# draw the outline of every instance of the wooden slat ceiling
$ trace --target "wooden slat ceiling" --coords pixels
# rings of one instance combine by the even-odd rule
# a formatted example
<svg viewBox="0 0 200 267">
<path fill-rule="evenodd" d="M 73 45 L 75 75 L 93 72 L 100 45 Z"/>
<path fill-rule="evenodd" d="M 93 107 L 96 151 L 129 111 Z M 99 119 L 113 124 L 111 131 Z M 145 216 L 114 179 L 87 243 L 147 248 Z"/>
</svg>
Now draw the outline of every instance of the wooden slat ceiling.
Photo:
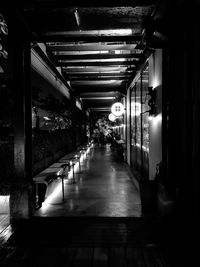
<svg viewBox="0 0 200 267">
<path fill-rule="evenodd" d="M 137 1 L 112 1 L 103 6 L 104 1 L 92 1 L 93 5 L 89 6 L 88 1 L 84 5 L 77 1 L 58 1 L 29 1 L 24 10 L 24 16 L 30 27 L 37 37 L 39 42 L 45 42 L 47 53 L 57 67 L 60 67 L 63 77 L 69 82 L 76 95 L 80 97 L 87 108 L 93 110 L 104 110 L 112 104 L 115 96 L 119 96 L 119 92 L 125 94 L 127 89 L 134 77 L 138 68 L 145 57 L 146 49 L 143 39 L 144 28 L 144 24 L 147 23 L 155 7 L 155 0 Z"/>
</svg>

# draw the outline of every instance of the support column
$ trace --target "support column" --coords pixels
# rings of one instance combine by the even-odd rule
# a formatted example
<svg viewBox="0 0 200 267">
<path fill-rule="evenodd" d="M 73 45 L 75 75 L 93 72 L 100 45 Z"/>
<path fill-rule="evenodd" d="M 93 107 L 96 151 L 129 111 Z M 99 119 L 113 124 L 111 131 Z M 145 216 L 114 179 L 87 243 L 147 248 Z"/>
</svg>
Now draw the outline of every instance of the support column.
<svg viewBox="0 0 200 267">
<path fill-rule="evenodd" d="M 15 32 L 17 28 L 19 32 L 24 30 L 20 28 L 21 24 L 14 25 L 14 21 L 10 30 L 12 46 L 13 60 L 13 80 L 14 102 L 14 171 L 14 175 L 11 182 L 10 189 L 10 214 L 11 224 L 21 219 L 27 219 L 32 215 L 33 209 L 33 193 L 32 170 L 32 117 L 31 94 L 31 81 L 30 72 L 31 68 L 30 51 L 30 42 L 24 33 L 19 34 L 19 38 L 17 40 Z"/>
<path fill-rule="evenodd" d="M 129 164 L 130 167 L 131 163 L 131 154 L 130 156 L 131 148 L 131 92 L 130 87 L 127 92 L 126 107 L 126 149 L 127 159 L 126 159 L 128 164 Z"/>
<path fill-rule="evenodd" d="M 75 150 L 77 145 L 76 129 L 76 123 L 77 125 L 76 120 L 77 120 L 76 111 L 76 104 L 75 99 L 72 95 L 71 101 L 71 105 L 72 119 L 72 149 Z"/>
</svg>

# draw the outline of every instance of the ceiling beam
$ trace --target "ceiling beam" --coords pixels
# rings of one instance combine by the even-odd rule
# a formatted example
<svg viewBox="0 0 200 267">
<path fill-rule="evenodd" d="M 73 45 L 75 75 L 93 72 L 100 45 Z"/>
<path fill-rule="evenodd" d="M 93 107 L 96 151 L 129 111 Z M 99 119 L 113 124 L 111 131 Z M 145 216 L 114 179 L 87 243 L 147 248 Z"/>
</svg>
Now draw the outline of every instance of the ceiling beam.
<svg viewBox="0 0 200 267">
<path fill-rule="evenodd" d="M 68 45 L 64 44 L 60 45 L 47 45 L 47 49 L 50 51 L 92 51 L 117 50 L 134 50 L 136 46 L 136 44 L 125 44 L 109 45 L 109 43 L 107 44 L 101 44 L 83 45 L 82 44 L 76 45 L 72 45 L 74 44 Z"/>
<path fill-rule="evenodd" d="M 86 96 L 81 96 L 80 98 L 85 101 L 85 100 L 87 101 L 100 100 L 104 100 L 102 101 L 106 100 L 110 100 L 117 99 L 113 96 L 92 96 L 84 97 Z"/>
<path fill-rule="evenodd" d="M 88 96 L 88 93 L 91 93 L 91 96 L 95 95 L 97 88 L 93 88 L 93 90 L 91 90 L 91 91 L 84 87 L 82 88 L 76 88 L 78 89 L 74 91 L 76 91 L 76 96 L 77 94 L 80 98 L 81 97 L 85 95 Z M 110 96 L 109 91 L 110 93 L 110 88 L 102 88 L 102 90 L 101 94 L 98 94 L 98 96 L 104 95 L 106 94 L 107 96 L 107 93 L 109 97 Z M 115 92 L 115 96 L 119 91 L 120 93 L 120 90 L 116 90 Z M 98 90 L 99 92 L 99 87 Z M 112 94 L 111 96 L 113 96 Z"/>
<path fill-rule="evenodd" d="M 115 66 L 113 67 L 108 66 L 90 67 L 84 66 L 86 67 L 80 67 L 74 66 L 76 67 L 63 67 L 62 70 L 63 72 L 70 73 L 85 73 L 102 72 L 112 72 L 119 73 L 119 71 L 121 72 L 130 71 L 134 71 L 134 68 L 129 68 L 128 66 L 120 67 Z"/>
<path fill-rule="evenodd" d="M 68 84 L 61 73 L 59 72 L 51 61 L 46 55 L 40 47 L 41 46 L 35 45 L 34 48 L 32 48 L 41 58 L 50 68 L 55 74 L 62 82 L 69 90 L 70 91 L 72 92 L 73 91 L 71 87 Z"/>
<path fill-rule="evenodd" d="M 128 81 L 131 77 L 123 76 L 110 76 L 106 77 L 102 76 L 92 77 L 87 76 L 89 77 L 66 77 L 66 80 L 73 81 L 99 81 L 114 80 Z"/>
<path fill-rule="evenodd" d="M 107 111 L 111 111 L 111 108 L 109 107 L 89 107 L 87 108 L 91 111 L 103 111 L 101 112 Z"/>
<path fill-rule="evenodd" d="M 129 77 L 133 74 L 125 72 L 117 73 L 113 72 L 107 73 L 107 72 L 91 73 L 66 73 L 65 71 L 65 76 L 68 77 L 81 77 L 79 78 L 84 77 L 112 77 L 110 76 L 115 77 Z"/>
<path fill-rule="evenodd" d="M 99 95 L 104 95 L 108 93 L 108 97 L 109 96 L 111 95 L 109 94 L 111 90 L 115 90 L 115 94 L 119 92 L 124 94 L 125 90 L 126 92 L 126 88 L 125 84 L 120 85 L 122 86 L 114 86 L 116 87 L 108 86 L 104 86 L 102 87 L 97 85 L 92 87 L 92 86 L 74 86 L 75 91 L 77 96 L 81 97 L 82 94 L 95 93 L 101 91 L 101 94 Z"/>
<path fill-rule="evenodd" d="M 71 81 L 71 84 L 75 90 L 75 91 L 88 92 L 93 92 L 101 90 L 103 92 L 107 92 L 111 90 L 119 91 L 121 88 L 123 89 L 127 87 L 127 85 L 129 82 L 121 80 L 114 80 L 116 81 L 112 83 L 111 84 L 109 80 L 105 80 L 101 81 L 97 80 L 88 80 L 82 81 L 84 80 L 79 81 Z"/>
<path fill-rule="evenodd" d="M 55 55 L 56 59 L 59 60 L 74 60 L 81 59 L 79 60 L 90 59 L 118 59 L 123 58 L 130 59 L 130 58 L 134 60 L 138 60 L 140 59 L 142 55 L 138 53 L 131 53 L 129 54 L 87 54 L 81 55 L 75 54 L 77 55 Z"/>
<path fill-rule="evenodd" d="M 80 94 L 81 93 L 85 93 L 96 92 L 101 90 L 102 93 L 106 92 L 110 92 L 110 90 L 120 91 L 118 90 L 123 89 L 126 87 L 125 84 L 115 85 L 100 85 L 96 84 L 94 85 L 90 84 L 86 86 L 87 85 L 81 85 L 81 86 L 78 84 L 74 84 L 73 87 L 74 88 L 76 89 L 74 90 Z M 74 82 L 73 80 L 72 83 Z M 82 81 L 85 82 L 87 81 Z"/>
<path fill-rule="evenodd" d="M 105 0 L 95 0 L 97 1 L 91 0 L 84 0 L 86 1 L 78 0 L 68 0 L 70 1 L 62 0 L 43 0 L 37 1 L 39 0 L 33 0 L 27 1 L 23 0 L 21 5 L 25 8 L 35 8 L 33 9 L 42 8 L 59 8 L 80 7 L 110 7 L 129 6 L 133 7 L 140 6 L 146 6 L 154 4 L 158 1 L 156 0 L 109 0 L 111 1 Z"/>
<path fill-rule="evenodd" d="M 100 91 L 98 90 L 99 91 L 94 91 L 90 92 L 92 91 L 86 92 L 84 92 L 78 95 L 81 97 L 85 97 L 98 96 L 105 96 L 105 92 Z M 115 91 L 107 91 L 106 94 L 106 96 L 116 96 L 117 94 L 117 92 Z"/>
<path fill-rule="evenodd" d="M 133 42 L 137 43 L 141 41 L 142 38 L 141 35 L 123 36 L 89 36 L 85 35 L 85 36 L 80 35 L 70 36 L 66 34 L 63 32 L 55 32 L 57 33 L 52 32 L 42 33 L 40 31 L 40 37 L 43 42 L 78 42 L 82 41 L 91 42 L 123 42 Z"/>
<path fill-rule="evenodd" d="M 115 76 L 124 75 L 130 75 L 133 73 L 130 71 L 115 71 L 109 72 L 105 71 L 97 72 L 74 72 L 64 71 L 65 75 L 68 76 L 77 76 L 81 77 L 90 76 L 90 77 L 95 76 L 110 76 L 117 75 Z"/>
<path fill-rule="evenodd" d="M 58 62 L 58 66 L 64 67 L 71 66 L 81 66 L 79 67 L 84 66 L 128 66 L 135 67 L 135 62 L 131 61 L 118 62 L 114 61 L 109 61 L 111 62 L 66 62 L 68 63 L 64 62 L 62 63 Z"/>
</svg>

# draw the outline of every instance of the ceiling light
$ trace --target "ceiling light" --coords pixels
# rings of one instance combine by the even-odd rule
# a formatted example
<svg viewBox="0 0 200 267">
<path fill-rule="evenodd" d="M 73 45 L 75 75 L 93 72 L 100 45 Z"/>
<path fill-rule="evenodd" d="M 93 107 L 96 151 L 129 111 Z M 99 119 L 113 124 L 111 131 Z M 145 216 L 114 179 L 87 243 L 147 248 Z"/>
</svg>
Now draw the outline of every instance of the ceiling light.
<svg viewBox="0 0 200 267">
<path fill-rule="evenodd" d="M 69 63 L 84 62 L 123 62 L 128 61 L 127 59 L 123 58 L 112 58 L 108 59 L 81 59 L 65 60 L 60 60 L 57 62 L 62 63 Z"/>
<path fill-rule="evenodd" d="M 77 25 L 79 28 L 80 24 L 80 20 L 79 15 L 77 9 L 76 9 L 74 13 L 76 20 Z"/>
<path fill-rule="evenodd" d="M 78 34 L 84 36 L 84 35 L 89 36 L 130 36 L 136 33 L 134 31 L 133 29 L 111 29 L 109 30 L 85 30 L 80 33 L 81 32 L 75 31 L 53 31 L 45 33 L 46 36 L 58 35 L 73 36 L 77 35 Z M 78 26 L 80 25 L 80 18 L 77 10 L 76 9 L 74 13 L 76 20 Z M 79 22 L 79 25 L 78 24 Z"/>
<path fill-rule="evenodd" d="M 44 119 L 49 121 L 50 119 L 51 118 L 45 116 L 43 117 Z"/>
<path fill-rule="evenodd" d="M 135 116 L 139 116 L 141 113 L 141 103 L 137 102 L 133 102 L 131 105 L 131 115 Z"/>
<path fill-rule="evenodd" d="M 81 99 L 86 100 L 108 100 L 115 99 L 115 97 L 81 97 Z"/>
</svg>

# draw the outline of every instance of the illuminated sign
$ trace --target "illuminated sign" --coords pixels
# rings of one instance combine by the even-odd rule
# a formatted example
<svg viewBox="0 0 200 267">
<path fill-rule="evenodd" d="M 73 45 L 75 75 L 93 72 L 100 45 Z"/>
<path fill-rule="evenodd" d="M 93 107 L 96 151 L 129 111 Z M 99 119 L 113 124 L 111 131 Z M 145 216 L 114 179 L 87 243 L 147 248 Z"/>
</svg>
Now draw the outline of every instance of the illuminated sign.
<svg viewBox="0 0 200 267">
<path fill-rule="evenodd" d="M 113 104 L 111 108 L 111 110 L 112 114 L 116 116 L 117 117 L 121 116 L 124 112 L 124 107 L 122 103 L 118 102 L 117 102 Z"/>
</svg>

